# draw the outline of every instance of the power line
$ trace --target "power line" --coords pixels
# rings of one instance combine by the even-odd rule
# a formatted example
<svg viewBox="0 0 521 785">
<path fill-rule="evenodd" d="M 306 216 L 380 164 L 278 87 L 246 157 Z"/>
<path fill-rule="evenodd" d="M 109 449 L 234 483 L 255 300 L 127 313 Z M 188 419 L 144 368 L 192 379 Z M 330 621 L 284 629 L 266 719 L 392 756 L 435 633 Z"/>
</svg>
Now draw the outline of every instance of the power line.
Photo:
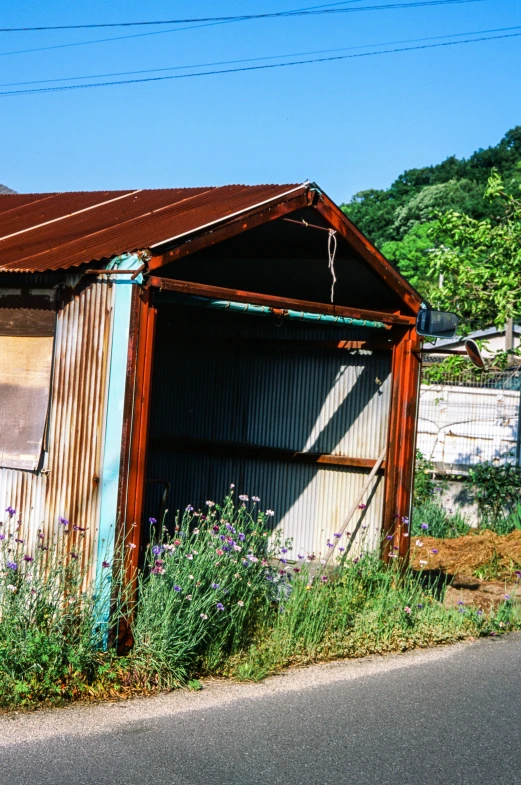
<svg viewBox="0 0 521 785">
<path fill-rule="evenodd" d="M 95 44 L 153 36 L 161 35 L 225 24 L 232 22 L 249 21 L 250 17 L 243 16 L 220 21 L 206 22 L 199 24 L 191 24 L 185 27 L 178 27 L 165 30 L 159 30 L 120 36 L 115 36 L 85 41 L 49 45 L 41 47 L 35 47 L 4 52 L 0 52 L 0 57 L 55 50 L 80 46 L 87 46 Z M 345 9 L 331 9 L 343 13 L 394 9 L 455 4 L 465 4 L 471 2 L 482 2 L 486 0 L 423 0 L 423 2 L 405 3 L 396 3 L 391 5 L 375 6 Z M 279 18 L 291 15 L 301 15 L 310 10 L 322 8 L 322 6 L 315 7 L 308 9 L 301 9 L 301 11 L 287 12 L 279 12 Z M 363 0 L 345 0 L 351 2 L 359 2 Z M 15 31 L 11 29 L 4 29 L 4 32 Z"/>
<path fill-rule="evenodd" d="M 360 2 L 362 0 L 344 0 L 339 3 L 332 3 L 322 6 L 284 11 L 216 17 L 205 17 L 183 18 L 164 20 L 151 20 L 130 22 L 95 23 L 89 24 L 42 26 L 34 27 L 0 28 L 0 32 L 32 32 L 66 30 L 106 28 L 140 26 L 150 26 L 180 24 L 193 24 L 213 22 L 233 22 L 295 16 L 329 14 L 376 10 L 385 10 L 390 9 L 466 3 L 471 2 L 479 2 L 483 0 L 417 0 L 413 2 L 406 2 L 364 7 L 350 8 L 335 8 L 330 6 L 346 5 L 348 3 Z"/>
<path fill-rule="evenodd" d="M 368 48 L 438 40 L 444 39 L 504 32 L 521 29 L 521 25 L 504 28 L 500 28 L 417 38 L 355 46 L 316 50 L 247 58 L 172 66 L 159 68 L 124 71 L 45 79 L 22 81 L 6 83 L 0 83 L 0 87 L 6 87 L 76 81 L 90 79 L 99 79 L 118 76 L 125 76 L 141 74 L 158 73 L 169 71 L 183 70 L 195 68 L 204 68 L 250 62 L 256 62 L 283 58 L 325 54 L 336 52 L 343 52 Z"/>
<path fill-rule="evenodd" d="M 192 73 L 124 80 L 90 83 L 78 85 L 65 85 L 54 87 L 0 92 L 0 97 L 5 97 L 19 95 L 40 94 L 91 88 L 113 86 L 199 77 L 270 69 L 350 59 L 442 47 L 487 41 L 512 38 L 521 36 L 521 32 L 515 33 L 436 43 L 346 55 L 341 55 L 286 62 L 243 67 L 232 69 L 222 69 Z"/>
</svg>

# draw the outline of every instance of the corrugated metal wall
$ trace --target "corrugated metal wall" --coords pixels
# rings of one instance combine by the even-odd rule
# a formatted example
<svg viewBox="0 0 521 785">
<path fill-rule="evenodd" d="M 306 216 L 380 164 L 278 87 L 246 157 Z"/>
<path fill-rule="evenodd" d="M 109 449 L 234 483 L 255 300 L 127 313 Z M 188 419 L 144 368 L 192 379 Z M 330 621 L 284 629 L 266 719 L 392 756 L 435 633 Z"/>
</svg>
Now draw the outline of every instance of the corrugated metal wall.
<svg viewBox="0 0 521 785">
<path fill-rule="evenodd" d="M 274 522 L 294 543 L 293 556 L 302 551 L 324 553 L 326 542 L 339 527 L 369 474 L 365 470 L 320 464 L 297 464 L 276 459 L 222 456 L 200 453 L 175 447 L 175 439 L 212 441 L 212 454 L 219 442 L 376 460 L 386 443 L 390 400 L 391 352 L 341 351 L 304 342 L 311 329 L 299 325 L 274 331 L 262 318 L 224 314 L 214 315 L 205 332 L 193 309 L 195 319 L 185 328 L 172 328 L 164 314 L 159 318 L 151 414 L 149 477 L 171 482 L 170 509 L 183 509 L 188 503 L 201 507 L 207 499 L 221 501 L 233 481 L 238 492 L 261 497 L 261 508 L 275 510 Z M 358 542 L 362 536 L 373 545 L 378 541 L 383 507 L 383 477 L 378 477 L 367 510 L 354 518 L 352 530 L 358 526 Z M 360 340 L 360 332 L 346 328 L 321 331 L 321 340 Z M 148 492 L 148 512 L 152 515 L 160 489 L 152 485 Z M 233 330 L 224 329 L 234 324 L 243 340 L 232 342 Z"/>
<path fill-rule="evenodd" d="M 12 505 L 22 517 L 28 552 L 35 548 L 38 530 L 42 529 L 47 537 L 58 530 L 58 516 L 66 517 L 71 524 L 86 529 L 83 537 L 79 530 L 70 534 L 71 550 L 82 548 L 85 561 L 94 558 L 97 534 L 99 501 L 99 479 L 101 466 L 112 312 L 114 287 L 103 283 L 93 283 L 58 312 L 53 378 L 46 453 L 42 474 L 0 468 L 0 510 Z"/>
</svg>

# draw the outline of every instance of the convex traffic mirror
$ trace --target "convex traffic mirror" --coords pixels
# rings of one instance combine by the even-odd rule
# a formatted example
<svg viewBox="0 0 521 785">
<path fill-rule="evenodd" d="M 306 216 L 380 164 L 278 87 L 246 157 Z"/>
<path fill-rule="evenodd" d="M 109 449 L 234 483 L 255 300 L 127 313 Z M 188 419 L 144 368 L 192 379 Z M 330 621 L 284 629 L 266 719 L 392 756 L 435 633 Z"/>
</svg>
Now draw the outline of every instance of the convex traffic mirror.
<svg viewBox="0 0 521 785">
<path fill-rule="evenodd" d="M 421 336 L 449 339 L 455 337 L 458 324 L 458 317 L 453 313 L 423 309 L 418 312 L 416 323 L 416 332 Z"/>
</svg>

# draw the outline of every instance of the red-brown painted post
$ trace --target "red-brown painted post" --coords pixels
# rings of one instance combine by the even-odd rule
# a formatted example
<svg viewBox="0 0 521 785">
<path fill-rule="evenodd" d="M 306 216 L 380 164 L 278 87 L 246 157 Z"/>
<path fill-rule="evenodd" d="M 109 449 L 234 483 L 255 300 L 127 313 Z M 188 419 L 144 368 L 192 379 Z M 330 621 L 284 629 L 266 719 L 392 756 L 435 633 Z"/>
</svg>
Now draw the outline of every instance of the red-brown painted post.
<svg viewBox="0 0 521 785">
<path fill-rule="evenodd" d="M 414 328 L 403 333 L 393 350 L 392 375 L 392 392 L 388 442 L 383 531 L 383 558 L 388 562 L 391 552 L 403 560 L 408 560 L 410 542 L 408 521 L 411 515 L 414 474 L 417 421 L 421 364 L 420 341 Z M 393 539 L 386 539 L 389 534 Z"/>
</svg>

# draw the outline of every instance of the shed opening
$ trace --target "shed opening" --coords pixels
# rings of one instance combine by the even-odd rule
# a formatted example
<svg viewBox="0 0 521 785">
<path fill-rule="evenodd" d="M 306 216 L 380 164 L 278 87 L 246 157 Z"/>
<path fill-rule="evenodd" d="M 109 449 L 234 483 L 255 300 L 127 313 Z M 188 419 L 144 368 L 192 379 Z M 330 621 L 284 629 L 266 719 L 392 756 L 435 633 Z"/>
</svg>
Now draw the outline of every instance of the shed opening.
<svg viewBox="0 0 521 785">
<path fill-rule="evenodd" d="M 221 502 L 233 482 L 236 494 L 258 495 L 261 508 L 275 510 L 273 524 L 294 543 L 288 558 L 297 558 L 298 552 L 325 554 L 327 541 L 340 526 L 350 505 L 360 492 L 370 470 L 386 444 L 391 394 L 391 347 L 384 329 L 313 324 L 283 320 L 276 317 L 213 310 L 195 305 L 180 304 L 170 294 L 160 293 L 155 300 L 158 311 L 155 340 L 144 518 L 161 518 L 167 508 L 165 523 L 172 530 L 177 512 L 189 504 L 204 511 L 207 500 Z M 354 521 L 350 543 L 376 546 L 380 535 L 384 500 L 383 474 L 377 474 L 366 501 L 367 506 Z"/>
</svg>

